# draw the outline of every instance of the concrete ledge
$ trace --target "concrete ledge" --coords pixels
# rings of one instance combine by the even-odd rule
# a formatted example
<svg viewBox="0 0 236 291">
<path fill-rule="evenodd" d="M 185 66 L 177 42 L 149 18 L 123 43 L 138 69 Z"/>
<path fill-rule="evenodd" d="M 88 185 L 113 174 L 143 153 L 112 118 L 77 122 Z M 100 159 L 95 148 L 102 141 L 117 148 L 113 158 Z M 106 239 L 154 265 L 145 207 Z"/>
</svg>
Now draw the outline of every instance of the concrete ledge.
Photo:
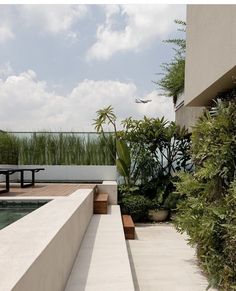
<svg viewBox="0 0 236 291">
<path fill-rule="evenodd" d="M 117 182 L 115 181 L 103 181 L 103 183 L 97 185 L 99 193 L 108 194 L 109 194 L 109 204 L 112 205 L 117 205 L 118 203 L 117 186 Z"/>
<path fill-rule="evenodd" d="M 95 291 L 99 290 L 106 291 L 134 291 L 133 281 L 124 234 L 121 218 L 120 207 L 115 205 L 109 207 L 109 213 L 106 215 L 93 215 L 90 223 L 83 240 L 76 260 L 66 287 L 65 291 Z"/>
<path fill-rule="evenodd" d="M 17 291 L 50 291 L 64 290 L 64 288 L 72 267 L 82 239 L 92 216 L 93 206 L 93 191 L 90 189 L 80 189 L 69 196 L 54 200 L 45 205 L 0 231 L 0 290 L 8 291 L 12 290 Z"/>
<path fill-rule="evenodd" d="M 116 166 L 88 165 L 90 166 L 82 165 L 19 165 L 19 167 L 24 168 L 30 168 L 41 167 L 45 168 L 45 171 L 41 171 L 35 174 L 36 181 L 46 181 L 44 182 L 53 181 L 69 181 L 67 182 L 76 181 L 95 181 L 112 180 L 116 180 Z M 25 172 L 25 179 L 31 179 L 31 173 Z"/>
</svg>

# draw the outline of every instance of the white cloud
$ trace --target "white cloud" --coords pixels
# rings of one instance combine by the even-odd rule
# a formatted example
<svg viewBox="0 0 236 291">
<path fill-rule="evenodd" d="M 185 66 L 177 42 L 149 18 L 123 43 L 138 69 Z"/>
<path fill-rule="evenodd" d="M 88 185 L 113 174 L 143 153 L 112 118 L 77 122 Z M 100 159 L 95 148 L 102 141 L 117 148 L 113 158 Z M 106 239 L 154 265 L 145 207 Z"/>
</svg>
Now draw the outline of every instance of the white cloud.
<svg viewBox="0 0 236 291">
<path fill-rule="evenodd" d="M 4 43 L 9 40 L 14 39 L 14 34 L 11 29 L 10 25 L 6 22 L 2 22 L 1 24 L 0 22 L 0 43 Z"/>
<path fill-rule="evenodd" d="M 2 5 L 0 12 L 0 44 L 15 38 L 14 29 L 18 22 L 22 26 L 31 27 L 35 27 L 40 32 L 49 33 L 55 35 L 57 35 L 61 33 L 65 35 L 66 38 L 73 41 L 77 40 L 78 36 L 78 32 L 74 30 L 74 26 L 76 22 L 86 16 L 89 8 L 85 5 L 70 5 L 20 5 L 14 6 Z"/>
<path fill-rule="evenodd" d="M 148 46 L 157 38 L 166 38 L 167 34 L 176 29 L 174 22 L 175 18 L 185 19 L 185 9 L 183 6 L 163 5 L 108 5 L 106 8 L 106 22 L 98 26 L 97 30 L 96 41 L 89 50 L 87 56 L 88 59 L 102 59 L 107 60 L 114 54 L 120 51 L 138 51 L 144 47 Z M 116 17 L 123 18 L 122 22 L 126 22 L 124 28 L 120 30 L 112 27 L 117 22 Z"/>
<path fill-rule="evenodd" d="M 46 82 L 38 81 L 36 74 L 30 70 L 17 76 L 10 76 L 4 81 L 0 79 L 0 104 L 1 128 L 16 130 L 22 130 L 41 129 L 45 127 L 57 127 L 57 120 L 59 120 L 62 113 L 65 98 L 57 95 L 53 92 L 47 92 L 46 87 Z"/>
<path fill-rule="evenodd" d="M 107 106 L 112 105 L 114 108 L 119 118 L 119 120 L 124 118 L 131 113 L 134 102 L 134 96 L 137 90 L 136 86 L 132 83 L 123 83 L 116 81 L 102 81 L 84 80 L 83 82 L 79 83 L 77 87 L 73 90 L 70 96 L 71 106 L 75 106 L 77 114 L 72 115 L 71 118 L 74 120 L 72 124 L 76 124 L 76 120 L 78 117 L 81 118 L 81 123 L 77 122 L 78 126 L 81 125 L 87 130 L 91 129 L 91 125 L 93 122 L 93 120 L 96 116 L 96 111 Z"/>
<path fill-rule="evenodd" d="M 5 78 L 12 74 L 13 74 L 13 70 L 11 66 L 10 62 L 7 62 L 1 65 L 0 66 L 0 78 Z"/>
<path fill-rule="evenodd" d="M 73 25 L 80 19 L 84 17 L 87 13 L 88 8 L 84 5 L 25 5 L 20 8 L 20 13 L 23 20 L 30 26 L 34 25 L 40 27 L 41 30 L 54 34 L 57 34 L 62 32 L 66 33 L 70 37 L 75 38 L 76 33 L 72 31 Z"/>
<path fill-rule="evenodd" d="M 0 79 L 0 119 L 1 129 L 16 130 L 37 130 L 44 129 L 57 130 L 94 131 L 92 124 L 93 120 L 96 116 L 96 111 L 109 105 L 112 105 L 118 118 L 118 123 L 122 120 L 130 116 L 137 119 L 141 118 L 145 115 L 151 117 L 160 117 L 164 115 L 167 118 L 173 120 L 174 116 L 172 101 L 171 99 L 157 96 L 157 91 L 150 92 L 147 96 L 139 96 L 137 87 L 132 83 L 124 83 L 117 81 L 101 81 L 85 80 L 81 82 L 66 96 L 60 95 L 48 90 L 46 82 L 38 80 L 34 71 L 29 70 L 18 75 L 13 75 L 9 77 L 4 81 Z M 146 104 L 135 104 L 135 98 L 150 98 L 153 102 Z"/>
<path fill-rule="evenodd" d="M 175 120 L 175 116 L 172 98 L 169 98 L 162 95 L 156 90 L 154 90 L 144 97 L 147 99 L 151 99 L 153 101 L 152 102 L 145 104 L 138 104 L 139 106 L 138 110 L 141 116 L 146 116 L 160 118 L 164 116 L 166 120 L 173 121 Z"/>
</svg>

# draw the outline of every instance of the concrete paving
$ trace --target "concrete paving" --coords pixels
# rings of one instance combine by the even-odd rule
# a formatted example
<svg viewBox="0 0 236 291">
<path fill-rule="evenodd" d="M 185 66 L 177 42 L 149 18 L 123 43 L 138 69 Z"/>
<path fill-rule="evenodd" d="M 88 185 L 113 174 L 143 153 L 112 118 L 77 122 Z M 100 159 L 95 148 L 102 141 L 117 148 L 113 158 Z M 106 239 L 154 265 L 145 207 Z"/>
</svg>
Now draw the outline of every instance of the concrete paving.
<svg viewBox="0 0 236 291">
<path fill-rule="evenodd" d="M 208 285 L 207 280 L 198 267 L 195 255 L 195 250 L 186 243 L 187 236 L 179 234 L 171 224 L 141 224 L 136 227 L 137 240 L 131 240 L 127 241 L 127 245 L 131 266 L 136 291 L 205 291 Z M 212 291 L 217 289 L 208 289 Z"/>
</svg>

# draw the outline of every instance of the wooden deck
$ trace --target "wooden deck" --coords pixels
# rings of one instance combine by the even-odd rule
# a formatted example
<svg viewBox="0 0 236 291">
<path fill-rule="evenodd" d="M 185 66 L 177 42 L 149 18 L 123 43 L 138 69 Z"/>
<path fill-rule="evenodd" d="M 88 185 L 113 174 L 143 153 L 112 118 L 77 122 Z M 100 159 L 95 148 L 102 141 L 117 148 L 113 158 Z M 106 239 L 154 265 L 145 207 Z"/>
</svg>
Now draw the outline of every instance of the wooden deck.
<svg viewBox="0 0 236 291">
<path fill-rule="evenodd" d="M 67 196 L 71 194 L 77 190 L 78 189 L 89 188 L 93 189 L 96 185 L 96 184 L 47 184 L 41 184 L 37 183 L 36 185 L 32 187 L 22 188 L 18 185 L 20 184 L 15 184 L 11 183 L 10 186 L 10 190 L 8 193 L 4 193 L 0 194 L 0 198 L 4 196 L 5 197 L 10 196 L 8 197 L 21 196 Z M 0 188 L 5 186 L 6 185 L 0 183 Z"/>
</svg>

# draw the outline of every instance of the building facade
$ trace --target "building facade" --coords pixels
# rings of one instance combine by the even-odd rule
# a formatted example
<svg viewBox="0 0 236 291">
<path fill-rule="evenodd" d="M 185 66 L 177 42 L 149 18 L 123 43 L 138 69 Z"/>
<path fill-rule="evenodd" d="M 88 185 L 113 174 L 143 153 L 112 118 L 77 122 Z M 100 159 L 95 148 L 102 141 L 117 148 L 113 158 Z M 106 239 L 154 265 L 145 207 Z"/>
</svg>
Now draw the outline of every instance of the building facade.
<svg viewBox="0 0 236 291">
<path fill-rule="evenodd" d="M 191 128 L 205 107 L 209 106 L 218 93 L 236 87 L 236 16 L 236 5 L 187 5 L 187 12 L 186 49 L 185 79 L 185 87 L 183 101 L 179 100 L 176 107 L 176 122 L 181 125 L 184 125 L 191 130 Z"/>
</svg>

